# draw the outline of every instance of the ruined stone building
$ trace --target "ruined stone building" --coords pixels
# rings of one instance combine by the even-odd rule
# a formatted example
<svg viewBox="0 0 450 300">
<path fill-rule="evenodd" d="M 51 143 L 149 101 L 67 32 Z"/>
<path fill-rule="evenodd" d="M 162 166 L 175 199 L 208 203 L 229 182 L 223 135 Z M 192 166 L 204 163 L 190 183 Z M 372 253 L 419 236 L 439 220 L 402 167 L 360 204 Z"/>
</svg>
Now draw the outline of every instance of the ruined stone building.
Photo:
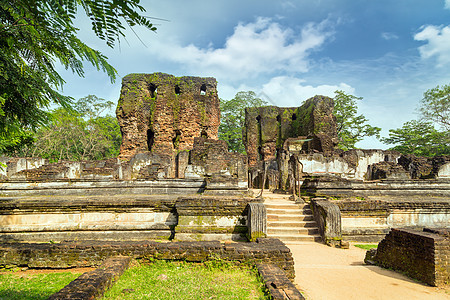
<svg viewBox="0 0 450 300">
<path fill-rule="evenodd" d="M 325 228 L 336 228 L 337 234 L 330 238 L 346 238 L 354 240 L 380 240 L 393 226 L 450 226 L 450 157 L 420 158 L 392 151 L 355 149 L 348 151 L 335 149 L 338 141 L 332 98 L 316 95 L 297 107 L 284 108 L 271 106 L 246 109 L 243 137 L 247 155 L 229 152 L 225 141 L 218 140 L 220 113 L 216 82 L 215 78 L 179 77 L 161 73 L 148 74 L 130 74 L 124 78 L 120 97 L 116 112 L 122 134 L 120 157 L 106 160 L 50 163 L 43 158 L 0 158 L 7 167 L 0 170 L 0 241 L 36 241 L 63 240 L 68 238 L 135 239 L 160 238 L 167 239 L 244 239 L 251 228 L 265 228 L 264 213 L 257 213 L 261 227 L 251 225 L 251 214 L 261 208 L 263 200 L 252 195 L 249 188 L 265 188 L 293 194 L 306 200 L 322 197 L 317 206 L 334 207 L 336 226 L 321 226 Z M 323 232 L 324 239 L 331 237 Z"/>
<path fill-rule="evenodd" d="M 220 120 L 219 101 L 217 90 L 217 81 L 213 78 L 187 77 L 176 77 L 172 75 L 160 73 L 153 74 L 131 74 L 123 78 L 121 93 L 116 112 L 122 134 L 122 142 L 120 152 L 120 157 L 130 157 L 139 152 L 150 151 L 161 154 L 170 154 L 174 152 L 192 150 L 195 137 L 202 137 L 217 140 Z"/>
</svg>

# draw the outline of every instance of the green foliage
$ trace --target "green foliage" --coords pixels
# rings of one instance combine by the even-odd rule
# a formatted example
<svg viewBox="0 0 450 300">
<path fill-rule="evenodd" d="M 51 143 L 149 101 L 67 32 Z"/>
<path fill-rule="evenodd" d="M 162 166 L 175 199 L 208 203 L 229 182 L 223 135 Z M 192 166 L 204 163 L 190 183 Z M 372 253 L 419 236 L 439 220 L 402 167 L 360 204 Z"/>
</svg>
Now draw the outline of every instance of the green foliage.
<svg viewBox="0 0 450 300">
<path fill-rule="evenodd" d="M 242 91 L 237 93 L 233 99 L 229 100 L 225 100 L 221 99 L 220 107 L 221 113 L 221 123 L 219 127 L 219 139 L 227 142 L 230 151 L 245 153 L 245 148 L 242 141 L 242 131 L 244 126 L 245 116 L 245 107 L 259 107 L 267 105 L 267 102 L 257 97 L 254 91 Z"/>
<path fill-rule="evenodd" d="M 397 144 L 390 150 L 396 150 L 404 154 L 413 154 L 419 156 L 433 156 L 450 154 L 450 136 L 448 132 L 440 132 L 435 129 L 432 123 L 423 121 L 412 120 L 404 123 L 402 128 L 389 130 L 389 137 L 385 138 L 381 138 L 381 142 L 388 144 Z"/>
<path fill-rule="evenodd" d="M 108 46 L 113 47 L 124 35 L 124 25 L 132 26 L 141 25 L 151 30 L 155 30 L 152 24 L 136 11 L 144 11 L 138 0 L 73 0 L 55 1 L 33 0 L 0 1 L 0 151 L 22 145 L 22 136 L 27 129 L 32 130 L 41 125 L 49 122 L 50 115 L 47 110 L 51 103 L 55 103 L 65 108 L 69 108 L 73 99 L 63 95 L 58 91 L 65 82 L 56 70 L 54 63 L 57 61 L 80 76 L 84 76 L 83 67 L 83 62 L 87 61 L 99 70 L 103 70 L 114 82 L 117 72 L 107 61 L 107 58 L 98 51 L 84 44 L 77 36 L 78 29 L 72 24 L 80 6 L 91 20 L 93 30 L 98 37 L 106 42 Z"/>
<path fill-rule="evenodd" d="M 423 118 L 437 125 L 444 131 L 450 131 L 450 85 L 445 85 L 441 87 L 438 86 L 429 90 L 424 93 L 424 96 L 421 102 L 420 112 L 421 112 Z"/>
<path fill-rule="evenodd" d="M 355 148 L 355 144 L 367 136 L 374 136 L 378 137 L 381 130 L 381 128 L 372 126 L 367 124 L 368 120 L 363 114 L 357 115 L 357 101 L 362 100 L 362 97 L 358 97 L 346 94 L 345 92 L 337 90 L 335 91 L 334 104 L 334 115 L 336 116 L 337 126 L 337 131 L 339 139 L 338 147 L 343 150 L 347 150 Z"/>
<path fill-rule="evenodd" d="M 11 299 L 32 300 L 46 299 L 51 295 L 57 292 L 76 278 L 81 275 L 80 273 L 62 272 L 58 273 L 40 274 L 12 273 L 8 274 L 0 274 L 0 299 Z"/>
<path fill-rule="evenodd" d="M 51 161 L 66 160 L 99 160 L 118 156 L 121 140 L 121 135 L 119 126 L 116 118 L 110 115 L 100 116 L 102 112 L 113 107 L 114 103 L 97 97 L 93 95 L 82 98 L 74 104 L 75 110 L 66 110 L 62 108 L 55 109 L 50 114 L 51 118 L 50 125 L 39 127 L 34 135 L 34 143 L 26 146 L 21 149 L 22 150 L 6 153 L 11 155 L 22 156 L 41 157 L 50 159 Z"/>
<path fill-rule="evenodd" d="M 420 156 L 450 155 L 450 86 L 445 84 L 442 88 L 438 86 L 425 92 L 419 110 L 421 113 L 421 119 L 409 121 L 403 124 L 402 128 L 394 129 L 389 130 L 389 137 L 380 139 L 383 143 L 397 145 L 390 149 L 396 150 L 404 154 L 412 154 Z M 435 124 L 440 129 L 436 129 Z"/>
</svg>

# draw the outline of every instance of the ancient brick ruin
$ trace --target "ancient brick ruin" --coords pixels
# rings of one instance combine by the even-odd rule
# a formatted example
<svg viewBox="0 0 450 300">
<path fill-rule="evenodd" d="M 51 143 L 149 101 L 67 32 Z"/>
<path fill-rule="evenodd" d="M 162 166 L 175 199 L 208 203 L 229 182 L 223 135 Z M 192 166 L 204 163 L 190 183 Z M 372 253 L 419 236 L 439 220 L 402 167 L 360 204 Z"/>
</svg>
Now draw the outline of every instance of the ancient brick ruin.
<svg viewBox="0 0 450 300">
<path fill-rule="evenodd" d="M 266 217 L 262 199 L 255 199 L 249 192 L 249 188 L 264 188 L 292 193 L 306 200 L 322 197 L 316 206 L 323 213 L 315 214 L 324 239 L 381 240 L 391 227 L 407 226 L 450 227 L 450 157 L 420 158 L 391 151 L 357 149 L 344 152 L 336 149 L 337 135 L 332 98 L 315 96 L 297 107 L 285 108 L 271 106 L 246 109 L 244 139 L 247 155 L 229 152 L 226 143 L 217 139 L 220 114 L 215 78 L 179 77 L 160 73 L 150 74 L 132 74 L 125 77 L 117 109 L 117 114 L 123 137 L 120 157 L 101 161 L 49 163 L 42 158 L 0 158 L 8 167 L 0 171 L 0 195 L 4 197 L 2 206 L 0 239 L 4 241 L 29 241 L 62 240 L 70 236 L 82 239 L 86 238 L 121 239 L 125 237 L 138 240 L 144 237 L 171 239 L 253 239 L 266 234 Z M 121 216 L 117 222 L 117 212 Z"/>
<path fill-rule="evenodd" d="M 330 154 L 334 151 L 338 141 L 337 137 L 336 120 L 333 114 L 334 103 L 332 98 L 321 96 L 316 96 L 305 101 L 303 105 L 299 107 L 284 108 L 272 106 L 250 108 L 246 108 L 245 114 L 244 137 L 244 142 L 248 157 L 249 167 L 254 167 L 261 161 L 266 161 L 277 158 L 286 148 L 285 142 L 289 139 L 290 145 L 296 140 L 304 140 L 298 150 L 322 152 L 326 154 Z"/>
<path fill-rule="evenodd" d="M 334 103 L 332 98 L 321 96 L 316 96 L 307 100 L 299 107 L 283 108 L 272 106 L 247 108 L 245 114 L 245 124 L 243 137 L 248 159 L 250 187 L 260 187 L 267 177 L 266 186 L 271 189 L 286 189 L 291 191 L 299 189 L 295 185 L 294 176 L 298 177 L 301 172 L 297 157 L 299 153 L 307 153 L 320 152 L 327 156 L 333 154 L 338 141 L 335 116 L 333 114 Z"/>
<path fill-rule="evenodd" d="M 377 250 L 368 252 L 366 259 L 372 263 L 406 273 L 410 277 L 414 278 L 433 286 L 444 286 L 450 282 L 450 234 L 449 229 L 432 229 L 426 228 L 422 231 L 407 229 L 399 229 L 395 228 L 380 242 Z"/>
<path fill-rule="evenodd" d="M 172 75 L 160 73 L 153 74 L 131 74 L 123 78 L 121 93 L 116 112 L 122 134 L 122 143 L 120 151 L 120 157 L 130 157 L 139 152 L 150 151 L 154 153 L 170 155 L 174 152 L 187 151 L 193 148 L 195 136 L 217 140 L 220 119 L 219 102 L 217 91 L 217 81 L 213 78 L 187 77 L 176 77 Z"/>
<path fill-rule="evenodd" d="M 229 152 L 226 142 L 217 139 L 220 117 L 219 102 L 215 78 L 179 77 L 160 73 L 150 74 L 132 74 L 124 77 L 117 113 L 122 135 L 120 157 L 107 160 L 51 163 L 41 158 L 0 158 L 7 167 L 0 170 L 0 241 L 8 244 L 0 249 L 3 254 L 1 264 L 20 264 L 38 267 L 58 267 L 66 255 L 76 251 L 80 259 L 71 261 L 74 265 L 93 259 L 96 266 L 106 257 L 126 253 L 134 257 L 150 251 L 152 255 L 165 255 L 167 259 L 178 259 L 191 254 L 202 258 L 214 252 L 222 258 L 236 260 L 249 257 L 255 262 L 276 260 L 283 264 L 277 267 L 257 266 L 273 296 L 287 294 L 291 288 L 282 273 L 293 279 L 293 260 L 278 240 L 264 239 L 269 233 L 268 215 L 264 198 L 256 197 L 249 188 L 262 188 L 286 194 L 290 193 L 297 204 L 305 201 L 311 204 L 311 218 L 321 238 L 329 245 L 338 246 L 349 245 L 344 240 L 379 241 L 394 227 L 450 227 L 450 156 L 427 158 L 404 155 L 394 151 L 352 149 L 344 152 L 335 148 L 338 141 L 332 98 L 315 96 L 297 107 L 283 108 L 273 106 L 247 108 L 243 136 L 247 155 Z M 188 248 L 185 242 L 168 244 L 140 242 L 151 239 L 178 241 L 209 241 L 214 240 L 259 241 L 247 244 L 193 243 Z M 48 241 L 80 240 L 80 243 L 52 245 Z M 99 240 L 96 250 L 86 240 Z M 20 246 L 16 242 L 45 243 Z M 27 254 L 44 252 L 41 258 Z M 448 253 L 448 237 L 444 248 L 443 253 Z M 52 260 L 51 254 L 58 255 L 58 261 Z"/>
</svg>

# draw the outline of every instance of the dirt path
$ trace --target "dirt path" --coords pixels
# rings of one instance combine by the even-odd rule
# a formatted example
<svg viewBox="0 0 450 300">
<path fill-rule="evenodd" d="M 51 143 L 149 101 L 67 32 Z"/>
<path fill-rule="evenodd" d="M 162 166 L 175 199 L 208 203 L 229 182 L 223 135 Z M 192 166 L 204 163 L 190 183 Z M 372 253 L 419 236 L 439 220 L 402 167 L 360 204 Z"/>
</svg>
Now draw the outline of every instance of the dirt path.
<svg viewBox="0 0 450 300">
<path fill-rule="evenodd" d="M 394 300 L 431 299 L 435 300 L 444 299 L 450 300 L 450 289 L 440 289 L 422 284 L 396 272 L 373 266 L 368 266 L 363 263 L 365 251 L 352 245 L 348 250 L 332 248 L 319 243 L 305 242 L 298 245 L 288 245 L 294 255 L 296 278 L 296 284 L 307 299 L 315 300 L 326 299 L 385 299 Z"/>
</svg>

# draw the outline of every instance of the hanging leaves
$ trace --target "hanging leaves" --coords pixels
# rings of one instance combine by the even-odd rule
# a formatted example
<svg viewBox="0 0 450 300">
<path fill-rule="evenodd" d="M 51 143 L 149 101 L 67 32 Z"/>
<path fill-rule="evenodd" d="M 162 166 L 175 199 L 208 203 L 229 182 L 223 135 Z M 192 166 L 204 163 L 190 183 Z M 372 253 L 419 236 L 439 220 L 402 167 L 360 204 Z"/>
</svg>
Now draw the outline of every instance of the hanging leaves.
<svg viewBox="0 0 450 300">
<path fill-rule="evenodd" d="M 57 60 L 66 68 L 80 76 L 84 76 L 84 62 L 88 62 L 108 75 L 113 83 L 118 72 L 107 62 L 107 58 L 98 51 L 86 45 L 76 35 L 78 30 L 73 24 L 78 9 L 82 8 L 91 21 L 93 30 L 98 37 L 106 42 L 108 46 L 113 47 L 124 36 L 125 26 L 143 26 L 153 31 L 157 30 L 148 19 L 139 13 L 146 11 L 137 0 L 11 0 L 0 1 L 0 142 L 0 153 L 5 140 L 12 138 L 12 132 L 16 135 L 25 129 L 33 129 L 42 124 L 48 123 L 49 117 L 47 110 L 51 102 L 58 104 L 65 108 L 69 108 L 73 99 L 58 92 L 64 83 L 63 79 L 56 70 L 54 64 Z"/>
</svg>

